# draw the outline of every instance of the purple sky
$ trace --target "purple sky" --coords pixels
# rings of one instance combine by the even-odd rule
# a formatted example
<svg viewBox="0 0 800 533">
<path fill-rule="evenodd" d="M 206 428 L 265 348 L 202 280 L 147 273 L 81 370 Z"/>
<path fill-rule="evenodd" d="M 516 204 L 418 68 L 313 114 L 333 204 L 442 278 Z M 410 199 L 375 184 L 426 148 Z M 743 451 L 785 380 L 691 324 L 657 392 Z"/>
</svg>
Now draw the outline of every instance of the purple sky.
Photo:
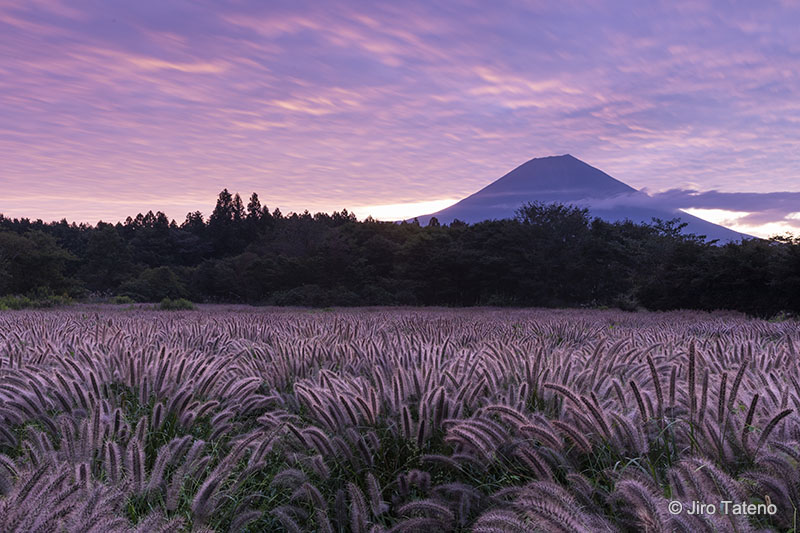
<svg viewBox="0 0 800 533">
<path fill-rule="evenodd" d="M 0 0 L 0 211 L 8 215 L 84 221 L 118 220 L 146 209 L 161 210 L 180 221 L 189 210 L 209 212 L 220 189 L 260 194 L 263 203 L 286 211 L 352 209 L 361 215 L 389 212 L 386 204 L 403 204 L 396 212 L 405 215 L 469 195 L 531 157 L 570 153 L 634 187 L 681 197 L 686 207 L 710 210 L 707 214 L 739 218 L 740 227 L 800 228 L 800 210 L 768 195 L 744 204 L 733 193 L 800 192 L 800 2 L 603 1 L 342 2 L 210 1 Z"/>
</svg>

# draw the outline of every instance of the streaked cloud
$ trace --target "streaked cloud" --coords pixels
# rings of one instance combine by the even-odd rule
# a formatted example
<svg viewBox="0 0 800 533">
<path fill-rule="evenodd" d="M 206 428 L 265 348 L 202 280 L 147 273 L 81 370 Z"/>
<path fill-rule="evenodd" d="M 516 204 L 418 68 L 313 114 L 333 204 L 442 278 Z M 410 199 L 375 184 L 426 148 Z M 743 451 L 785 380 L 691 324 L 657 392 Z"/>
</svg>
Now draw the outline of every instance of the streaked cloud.
<svg viewBox="0 0 800 533">
<path fill-rule="evenodd" d="M 190 2 L 95 3 L 41 0 L 0 4 L 0 212 L 15 216 L 114 221 L 153 207 L 181 220 L 187 210 L 209 211 L 220 188 L 259 193 L 267 205 L 293 211 L 406 205 L 405 219 L 420 203 L 467 196 L 531 157 L 569 153 L 662 200 L 693 201 L 686 208 L 747 212 L 735 222 L 755 227 L 771 224 L 798 225 L 789 206 L 800 192 L 800 7 L 795 3 L 648 2 L 626 5 L 615 2 L 475 2 L 223 2 L 202 8 Z M 757 197 L 732 195 L 737 191 L 756 191 Z"/>
<path fill-rule="evenodd" d="M 800 234 L 800 220 L 795 216 L 797 208 L 800 203 L 800 192 L 785 192 L 757 193 L 747 192 L 727 193 L 714 190 L 706 191 L 672 189 L 652 195 L 653 201 L 663 204 L 679 207 L 701 218 L 724 225 L 741 232 L 763 237 L 787 233 Z"/>
</svg>

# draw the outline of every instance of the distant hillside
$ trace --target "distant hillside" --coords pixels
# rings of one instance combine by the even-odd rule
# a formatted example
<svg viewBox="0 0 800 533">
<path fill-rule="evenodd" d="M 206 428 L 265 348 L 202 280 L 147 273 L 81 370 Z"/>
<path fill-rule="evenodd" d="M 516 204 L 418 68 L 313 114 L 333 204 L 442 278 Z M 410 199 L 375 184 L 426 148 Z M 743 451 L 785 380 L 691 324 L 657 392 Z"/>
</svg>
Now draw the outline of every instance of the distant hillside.
<svg viewBox="0 0 800 533">
<path fill-rule="evenodd" d="M 417 217 L 421 224 L 426 224 L 434 216 L 442 223 L 450 223 L 456 219 L 469 223 L 514 217 L 514 211 L 526 202 L 536 202 L 572 204 L 589 208 L 591 215 L 612 222 L 628 219 L 638 223 L 649 223 L 654 218 L 668 220 L 678 217 L 688 224 L 684 232 L 708 236 L 721 242 L 738 241 L 749 236 L 707 221 L 670 206 L 658 205 L 647 195 L 568 154 L 564 155 L 532 159 L 475 193 L 452 206 L 433 214 Z"/>
</svg>

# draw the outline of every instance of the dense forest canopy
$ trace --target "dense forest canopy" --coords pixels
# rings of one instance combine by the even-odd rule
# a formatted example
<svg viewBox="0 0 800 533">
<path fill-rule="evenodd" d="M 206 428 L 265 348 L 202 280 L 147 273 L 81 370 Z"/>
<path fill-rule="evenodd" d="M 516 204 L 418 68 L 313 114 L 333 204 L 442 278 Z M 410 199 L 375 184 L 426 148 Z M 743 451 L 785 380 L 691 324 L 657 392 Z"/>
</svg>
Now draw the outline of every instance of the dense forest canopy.
<svg viewBox="0 0 800 533">
<path fill-rule="evenodd" d="M 189 213 L 180 225 L 161 212 L 140 214 L 121 223 L 91 225 L 0 217 L 0 295 L 64 295 L 74 298 L 126 296 L 138 301 L 157 301 L 163 298 L 187 298 L 200 302 L 327 306 L 365 305 L 524 306 L 611 306 L 626 309 L 732 309 L 765 316 L 800 311 L 800 238 L 755 239 L 720 247 L 697 236 L 681 234 L 679 221 L 654 221 L 650 224 L 611 223 L 589 217 L 588 210 L 562 205 L 527 204 L 519 209 L 515 219 L 441 225 L 434 219 L 428 224 L 379 222 L 369 218 L 361 223 L 349 212 L 283 215 L 262 205 L 254 192 L 245 206 L 239 195 L 224 190 L 207 220 L 200 212 Z"/>
</svg>

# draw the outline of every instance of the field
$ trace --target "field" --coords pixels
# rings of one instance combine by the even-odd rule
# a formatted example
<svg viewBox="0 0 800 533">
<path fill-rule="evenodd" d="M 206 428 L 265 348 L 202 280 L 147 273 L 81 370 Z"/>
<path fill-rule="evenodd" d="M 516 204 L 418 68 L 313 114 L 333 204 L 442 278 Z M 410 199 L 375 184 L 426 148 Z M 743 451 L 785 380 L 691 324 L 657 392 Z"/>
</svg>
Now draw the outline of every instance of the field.
<svg viewBox="0 0 800 533">
<path fill-rule="evenodd" d="M 80 306 L 62 310 L 1 312 L 0 317 L 0 525 L 1 531 L 355 531 L 497 532 L 506 531 L 794 531 L 800 499 L 800 396 L 797 322 L 764 322 L 726 313 L 629 313 L 606 311 L 377 309 L 317 311 L 214 307 L 174 312 L 132 308 Z M 704 512 L 689 514 L 694 501 L 713 506 Z M 721 507 L 721 501 L 756 504 L 749 508 Z"/>
</svg>

